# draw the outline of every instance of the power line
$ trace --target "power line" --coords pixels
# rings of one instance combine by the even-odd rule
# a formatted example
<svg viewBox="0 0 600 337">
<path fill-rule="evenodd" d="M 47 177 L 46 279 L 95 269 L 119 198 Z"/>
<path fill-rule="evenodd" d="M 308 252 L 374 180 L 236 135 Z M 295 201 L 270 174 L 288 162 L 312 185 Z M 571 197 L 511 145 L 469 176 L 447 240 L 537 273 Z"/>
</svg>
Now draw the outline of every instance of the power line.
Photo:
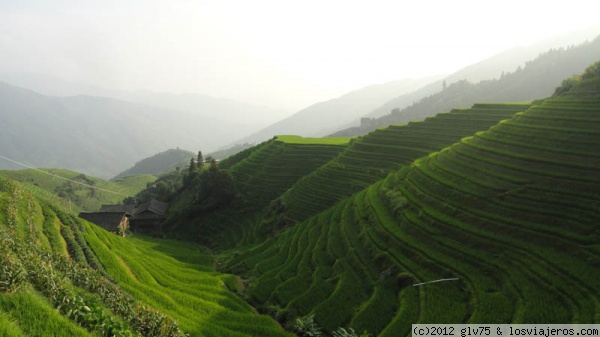
<svg viewBox="0 0 600 337">
<path fill-rule="evenodd" d="M 29 165 L 25 164 L 4 156 L 0 155 L 0 158 L 4 159 L 11 162 L 33 170 L 38 171 L 51 176 L 57 178 L 94 189 L 105 192 L 123 196 L 127 196 L 126 195 L 121 193 L 108 190 L 100 188 L 99 187 L 87 184 L 77 181 L 64 177 L 58 175 Z"/>
<path fill-rule="evenodd" d="M 440 282 L 449 281 L 457 281 L 460 279 L 458 278 L 448 278 L 444 279 L 440 279 L 427 282 L 420 283 L 416 284 L 413 284 L 413 286 L 419 286 L 427 284 Z"/>
</svg>

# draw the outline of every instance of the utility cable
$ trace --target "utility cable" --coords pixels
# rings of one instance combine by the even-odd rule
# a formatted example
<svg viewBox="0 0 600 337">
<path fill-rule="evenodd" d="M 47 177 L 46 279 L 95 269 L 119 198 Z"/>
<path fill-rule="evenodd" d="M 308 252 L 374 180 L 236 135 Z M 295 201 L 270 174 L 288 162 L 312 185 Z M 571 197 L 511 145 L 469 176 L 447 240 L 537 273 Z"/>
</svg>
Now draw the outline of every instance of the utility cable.
<svg viewBox="0 0 600 337">
<path fill-rule="evenodd" d="M 415 284 L 412 285 L 414 286 L 419 286 L 427 284 L 440 282 L 449 281 L 456 281 L 460 279 L 458 278 L 448 278 L 444 279 L 440 279 L 432 281 L 426 282 Z"/>
<path fill-rule="evenodd" d="M 99 187 L 87 184 L 64 177 L 58 175 L 29 165 L 25 164 L 4 156 L 0 155 L 0 158 L 4 159 L 11 162 L 33 170 L 38 171 L 51 176 L 57 178 L 81 185 L 101 191 L 118 195 L 125 196 L 127 195 L 121 193 L 108 190 L 100 188 Z"/>
</svg>

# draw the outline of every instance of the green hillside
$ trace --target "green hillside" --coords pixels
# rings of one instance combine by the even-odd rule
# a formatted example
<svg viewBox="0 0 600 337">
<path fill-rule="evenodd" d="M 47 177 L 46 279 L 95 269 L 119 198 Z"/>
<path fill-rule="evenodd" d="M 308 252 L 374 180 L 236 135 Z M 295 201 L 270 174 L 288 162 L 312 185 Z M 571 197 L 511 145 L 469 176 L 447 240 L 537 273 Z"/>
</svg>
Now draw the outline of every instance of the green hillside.
<svg viewBox="0 0 600 337">
<path fill-rule="evenodd" d="M 176 236 L 186 238 L 195 238 L 206 244 L 213 246 L 229 247 L 265 239 L 268 234 L 257 226 L 263 216 L 262 211 L 270 202 L 290 188 L 296 181 L 329 161 L 345 149 L 349 142 L 349 138 L 305 138 L 294 136 L 281 136 L 239 153 L 218 166 L 228 168 L 239 194 L 237 202 L 230 207 L 223 207 L 213 212 L 208 212 L 197 202 L 201 198 L 198 194 L 202 187 L 202 182 L 188 185 L 173 203 L 171 217 L 173 224 L 171 230 Z"/>
<path fill-rule="evenodd" d="M 144 159 L 138 162 L 133 166 L 115 176 L 114 180 L 118 180 L 128 176 L 146 174 L 157 176 L 167 173 L 172 170 L 174 170 L 178 167 L 183 168 L 188 164 L 190 159 L 196 157 L 196 154 L 192 153 L 192 152 L 180 149 L 170 149 L 165 151 Z"/>
<path fill-rule="evenodd" d="M 25 188 L 13 181 L 0 177 L 0 335 L 13 337 L 30 336 L 214 336 L 290 336 L 271 317 L 259 315 L 236 294 L 241 289 L 238 277 L 215 272 L 215 257 L 198 245 L 137 237 L 126 239 L 107 232 L 94 225 L 84 222 L 39 200 Z"/>
<path fill-rule="evenodd" d="M 285 321 L 309 315 L 328 332 L 343 326 L 381 336 L 407 336 L 413 323 L 600 323 L 600 317 L 600 212 L 600 152 L 600 76 L 589 74 L 599 68 L 597 64 L 580 77 L 568 93 L 541 101 L 486 131 L 464 138 L 458 143 L 421 158 L 330 208 L 281 233 L 275 239 L 233 255 L 227 270 L 245 274 L 252 282 L 248 292 L 251 303 Z"/>
<path fill-rule="evenodd" d="M 74 212 L 98 210 L 102 204 L 111 204 L 120 203 L 124 198 L 135 195 L 147 187 L 148 183 L 155 181 L 156 177 L 149 175 L 140 175 L 130 176 L 113 181 L 107 181 L 68 170 L 52 169 L 26 169 L 28 170 L 12 171 L 8 170 L 0 171 L 0 175 L 20 182 L 37 196 L 48 202 L 61 205 L 63 209 L 69 209 Z"/>
<path fill-rule="evenodd" d="M 248 202 L 259 207 L 265 205 L 290 187 L 299 179 L 333 158 L 342 151 L 349 142 L 349 138 L 306 138 L 294 136 L 279 136 L 252 154 L 249 158 L 230 168 L 230 171 L 247 196 Z"/>
<path fill-rule="evenodd" d="M 464 137 L 471 135 L 475 132 L 484 130 L 504 119 L 509 118 L 517 112 L 526 110 L 530 105 L 526 103 L 489 103 L 487 104 L 475 104 L 471 109 L 455 109 L 448 113 L 442 113 L 419 122 L 411 122 L 406 125 L 397 125 L 377 130 L 353 142 L 347 149 L 334 159 L 300 180 L 282 196 L 281 201 L 285 208 L 285 215 L 295 221 L 303 220 L 316 213 L 332 206 L 337 202 L 383 178 L 389 173 L 411 163 L 416 159 L 448 146 Z"/>
</svg>

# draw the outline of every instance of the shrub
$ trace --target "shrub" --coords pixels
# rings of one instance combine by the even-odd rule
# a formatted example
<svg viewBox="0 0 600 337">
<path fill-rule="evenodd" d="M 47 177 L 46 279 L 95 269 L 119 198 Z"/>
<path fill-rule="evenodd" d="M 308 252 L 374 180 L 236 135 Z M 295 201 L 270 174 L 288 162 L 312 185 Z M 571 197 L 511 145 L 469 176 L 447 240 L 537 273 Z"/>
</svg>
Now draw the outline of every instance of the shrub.
<svg viewBox="0 0 600 337">
<path fill-rule="evenodd" d="M 581 77 L 584 79 L 591 79 L 596 77 L 600 77 L 600 62 L 596 62 L 587 68 Z"/>
<path fill-rule="evenodd" d="M 322 336 L 321 328 L 314 322 L 314 314 L 306 316 L 297 318 L 293 325 L 293 329 L 301 336 L 311 337 L 315 337 Z"/>
<path fill-rule="evenodd" d="M 1 257 L 0 262 L 1 260 L 0 271 L 0 292 L 10 293 L 19 290 L 25 280 L 25 275 L 24 270 L 21 264 L 13 259 Z"/>
<path fill-rule="evenodd" d="M 370 337 L 371 335 L 365 331 L 361 335 L 357 335 L 354 329 L 350 328 L 347 330 L 343 328 L 340 327 L 339 329 L 333 332 L 332 333 L 333 337 Z"/>
</svg>

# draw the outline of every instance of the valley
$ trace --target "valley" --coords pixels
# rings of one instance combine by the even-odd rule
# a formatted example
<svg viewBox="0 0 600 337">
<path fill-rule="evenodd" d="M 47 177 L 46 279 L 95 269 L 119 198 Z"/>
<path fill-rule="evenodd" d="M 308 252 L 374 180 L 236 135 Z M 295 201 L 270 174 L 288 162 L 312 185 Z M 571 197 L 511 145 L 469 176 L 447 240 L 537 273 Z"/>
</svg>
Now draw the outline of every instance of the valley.
<svg viewBox="0 0 600 337">
<path fill-rule="evenodd" d="M 565 79 L 551 96 L 527 102 L 481 102 L 416 121 L 379 128 L 361 137 L 309 138 L 291 135 L 279 135 L 220 161 L 191 160 L 190 165 L 165 174 L 128 176 L 111 182 L 67 170 L 2 171 L 0 175 L 0 335 L 5 336 L 323 336 L 410 336 L 413 323 L 600 323 L 600 61 L 589 65 L 583 73 Z M 156 237 L 128 233 L 119 236 L 75 216 L 75 210 L 98 208 L 100 204 L 117 203 L 127 197 L 139 197 L 151 189 L 154 197 L 170 203 L 167 219 Z M 69 179 L 48 178 L 50 173 Z"/>
</svg>

